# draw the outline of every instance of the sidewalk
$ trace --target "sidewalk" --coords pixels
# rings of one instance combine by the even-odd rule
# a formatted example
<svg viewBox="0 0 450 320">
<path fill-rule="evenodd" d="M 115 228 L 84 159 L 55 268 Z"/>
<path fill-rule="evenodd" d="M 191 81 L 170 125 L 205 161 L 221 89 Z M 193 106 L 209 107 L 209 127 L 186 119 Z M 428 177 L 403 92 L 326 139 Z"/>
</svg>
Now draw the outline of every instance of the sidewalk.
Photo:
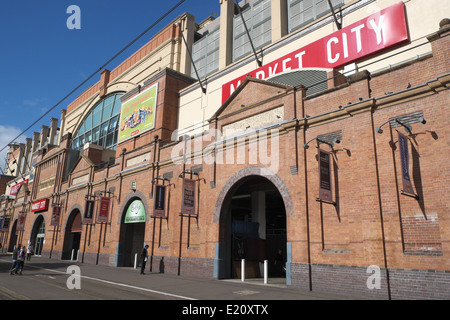
<svg viewBox="0 0 450 320">
<path fill-rule="evenodd" d="M 38 257 L 32 257 L 30 262 L 25 262 L 24 273 L 40 269 L 61 274 L 65 274 L 69 266 L 76 265 L 80 267 L 81 277 L 90 281 L 107 282 L 109 286 L 126 286 L 146 290 L 151 290 L 159 293 L 182 300 L 226 300 L 230 301 L 249 300 L 255 301 L 290 300 L 361 300 L 357 297 L 349 297 L 305 291 L 288 287 L 283 283 L 284 279 L 269 279 L 269 284 L 265 285 L 262 279 L 250 279 L 245 282 L 237 279 L 223 280 L 181 277 L 176 275 L 153 273 L 139 274 L 140 271 L 132 268 L 117 268 L 99 265 L 84 264 Z M 0 254 L 2 262 L 11 261 L 11 255 Z"/>
</svg>

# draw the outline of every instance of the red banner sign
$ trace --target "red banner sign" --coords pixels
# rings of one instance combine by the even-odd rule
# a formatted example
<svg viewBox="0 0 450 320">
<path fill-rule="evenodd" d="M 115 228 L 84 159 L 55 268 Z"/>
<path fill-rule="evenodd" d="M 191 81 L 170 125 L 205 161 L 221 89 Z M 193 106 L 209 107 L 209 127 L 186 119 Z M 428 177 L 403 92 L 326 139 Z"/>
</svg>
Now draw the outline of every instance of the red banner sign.
<svg viewBox="0 0 450 320">
<path fill-rule="evenodd" d="M 327 36 L 261 67 L 223 85 L 222 90 L 222 104 L 226 101 L 247 76 L 265 80 L 282 73 L 305 68 L 320 68 L 335 69 L 363 59 L 398 45 L 409 41 L 409 36 L 406 19 L 404 3 L 400 2 L 396 4 Z"/>
<path fill-rule="evenodd" d="M 111 198 L 107 197 L 101 197 L 100 200 L 99 215 L 98 213 L 97 221 L 100 223 L 107 223 L 110 209 Z"/>
<path fill-rule="evenodd" d="M 31 211 L 35 213 L 40 212 L 47 211 L 49 206 L 49 199 L 44 199 L 32 203 L 32 206 Z"/>
<path fill-rule="evenodd" d="M 10 195 L 13 196 L 15 196 L 18 192 L 22 184 L 24 184 L 28 185 L 29 181 L 29 179 L 27 179 L 11 187 L 10 191 Z"/>
</svg>

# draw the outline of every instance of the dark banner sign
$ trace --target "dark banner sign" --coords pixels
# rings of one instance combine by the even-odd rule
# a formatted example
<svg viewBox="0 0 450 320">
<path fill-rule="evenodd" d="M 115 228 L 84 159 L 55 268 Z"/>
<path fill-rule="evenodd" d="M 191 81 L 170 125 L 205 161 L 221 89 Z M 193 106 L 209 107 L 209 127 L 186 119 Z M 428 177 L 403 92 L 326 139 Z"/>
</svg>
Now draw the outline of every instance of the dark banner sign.
<svg viewBox="0 0 450 320">
<path fill-rule="evenodd" d="M 331 177 L 331 158 L 330 153 L 319 149 L 319 198 L 320 200 L 332 202 L 332 191 L 331 186 L 332 188 Z"/>
<path fill-rule="evenodd" d="M 110 208 L 111 198 L 107 197 L 101 197 L 100 200 L 99 215 L 98 213 L 97 221 L 100 223 L 107 223 L 108 221 L 109 214 Z"/>
<path fill-rule="evenodd" d="M 409 142 L 408 138 L 404 135 L 402 133 L 398 132 L 399 142 L 399 148 L 401 164 L 402 176 L 403 189 L 402 192 L 410 194 L 414 194 L 414 189 L 413 189 L 410 177 L 409 170 L 409 148 L 408 144 Z"/>
<path fill-rule="evenodd" d="M 83 224 L 91 224 L 93 221 L 94 209 L 95 201 L 93 200 L 86 200 L 84 213 L 83 220 Z"/>
<path fill-rule="evenodd" d="M 196 211 L 195 208 L 196 204 L 195 197 L 196 192 L 195 191 L 196 185 L 196 181 L 191 179 L 184 179 L 183 186 L 182 207 L 182 214 L 193 215 L 194 215 Z"/>
<path fill-rule="evenodd" d="M 8 232 L 9 230 L 9 228 L 10 218 L 5 217 L 0 219 L 0 231 L 4 232 Z"/>
<path fill-rule="evenodd" d="M 60 218 L 61 214 L 61 206 L 54 206 L 53 209 L 52 214 L 51 221 L 50 225 L 55 227 L 59 225 Z"/>
<path fill-rule="evenodd" d="M 156 185 L 155 188 L 154 212 L 154 216 L 157 217 L 166 217 L 166 196 L 167 186 L 161 185 Z"/>
</svg>

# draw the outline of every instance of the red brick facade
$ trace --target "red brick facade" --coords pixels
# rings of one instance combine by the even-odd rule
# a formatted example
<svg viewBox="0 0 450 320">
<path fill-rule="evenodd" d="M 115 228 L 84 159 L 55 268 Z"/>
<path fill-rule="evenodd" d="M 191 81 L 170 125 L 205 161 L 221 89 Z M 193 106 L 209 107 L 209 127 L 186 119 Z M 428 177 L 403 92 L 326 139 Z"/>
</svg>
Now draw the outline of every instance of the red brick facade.
<svg viewBox="0 0 450 320">
<path fill-rule="evenodd" d="M 94 196 L 97 205 L 101 194 L 112 197 L 109 223 L 82 225 L 79 262 L 129 266 L 122 255 L 127 236 L 123 221 L 130 203 L 138 198 L 145 206 L 146 218 L 144 241 L 150 245 L 152 271 L 190 276 L 225 278 L 227 241 L 229 235 L 228 208 L 235 191 L 252 177 L 262 177 L 277 189 L 283 201 L 286 217 L 287 284 L 305 289 L 329 291 L 379 298 L 449 298 L 450 221 L 448 216 L 450 184 L 446 173 L 450 171 L 448 137 L 450 133 L 448 120 L 450 96 L 448 89 L 450 83 L 449 30 L 448 24 L 430 38 L 434 54 L 377 74 L 362 72 L 329 84 L 329 90 L 307 97 L 304 87 L 293 88 L 265 81 L 248 78 L 211 119 L 210 132 L 220 131 L 228 125 L 282 108 L 283 116 L 266 132 L 247 134 L 246 140 L 236 140 L 221 149 L 211 144 L 219 138 L 211 134 L 201 142 L 202 148 L 195 148 L 194 139 L 171 141 L 172 134 L 177 128 L 178 92 L 190 84 L 190 79 L 167 69 L 147 82 L 148 87 L 159 82 L 157 123 L 155 129 L 118 146 L 115 163 L 102 163 L 102 156 L 94 149 L 87 149 L 70 172 L 64 172 L 71 155 L 65 147 L 70 145 L 70 137 L 65 137 L 62 145 L 40 156 L 31 193 L 33 201 L 49 197 L 51 204 L 63 206 L 59 226 L 50 226 L 51 210 L 33 215 L 27 207 L 25 231 L 18 231 L 19 241 L 26 241 L 38 218 L 43 216 L 47 229 L 43 254 L 56 259 L 69 257 L 68 236 L 74 216 L 84 212 L 86 195 Z M 402 194 L 402 177 L 397 130 L 405 134 L 404 126 L 395 126 L 395 117 L 423 114 L 426 124 L 413 120 L 409 141 L 410 175 L 417 198 Z M 316 138 L 329 134 L 339 135 L 341 141 L 332 147 L 321 142 L 320 148 L 331 152 L 333 204 L 319 201 L 319 174 Z M 183 173 L 197 181 L 198 212 L 193 216 L 181 215 Z M 168 206 L 165 218 L 153 218 L 155 187 L 153 182 L 168 184 Z M 372 290 L 367 287 L 369 265 L 381 269 L 381 288 Z M 186 141 L 191 145 L 190 152 L 180 154 L 190 160 L 186 164 L 173 162 Z M 255 155 L 265 140 L 270 164 Z M 10 201 L 8 208 L 14 225 L 21 207 L 14 207 Z M 21 187 L 16 200 L 28 201 L 27 187 Z M 207 157 L 224 159 L 224 163 L 204 163 Z M 130 190 L 131 182 L 136 182 L 136 190 Z M 8 244 L 9 238 L 4 237 L 1 243 Z M 384 133 L 376 133 L 381 125 Z M 303 146 L 312 140 L 308 149 Z M 242 164 L 236 159 L 246 159 Z"/>
</svg>

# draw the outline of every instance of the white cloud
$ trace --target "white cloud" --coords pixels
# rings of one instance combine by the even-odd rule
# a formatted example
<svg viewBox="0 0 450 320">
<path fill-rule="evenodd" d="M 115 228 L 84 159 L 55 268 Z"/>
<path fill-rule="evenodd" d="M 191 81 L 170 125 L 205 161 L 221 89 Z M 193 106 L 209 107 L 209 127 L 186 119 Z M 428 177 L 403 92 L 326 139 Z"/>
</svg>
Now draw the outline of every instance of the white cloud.
<svg viewBox="0 0 450 320">
<path fill-rule="evenodd" d="M 10 143 L 22 132 L 20 128 L 9 126 L 0 125 L 0 150 L 6 147 L 4 150 L 0 152 L 0 167 L 4 172 L 5 164 L 5 160 L 7 153 L 9 149 L 10 148 L 6 146 Z M 16 143 L 19 143 L 25 141 L 26 136 L 21 136 Z M 2 174 L 2 171 L 0 171 L 0 174 Z"/>
</svg>

